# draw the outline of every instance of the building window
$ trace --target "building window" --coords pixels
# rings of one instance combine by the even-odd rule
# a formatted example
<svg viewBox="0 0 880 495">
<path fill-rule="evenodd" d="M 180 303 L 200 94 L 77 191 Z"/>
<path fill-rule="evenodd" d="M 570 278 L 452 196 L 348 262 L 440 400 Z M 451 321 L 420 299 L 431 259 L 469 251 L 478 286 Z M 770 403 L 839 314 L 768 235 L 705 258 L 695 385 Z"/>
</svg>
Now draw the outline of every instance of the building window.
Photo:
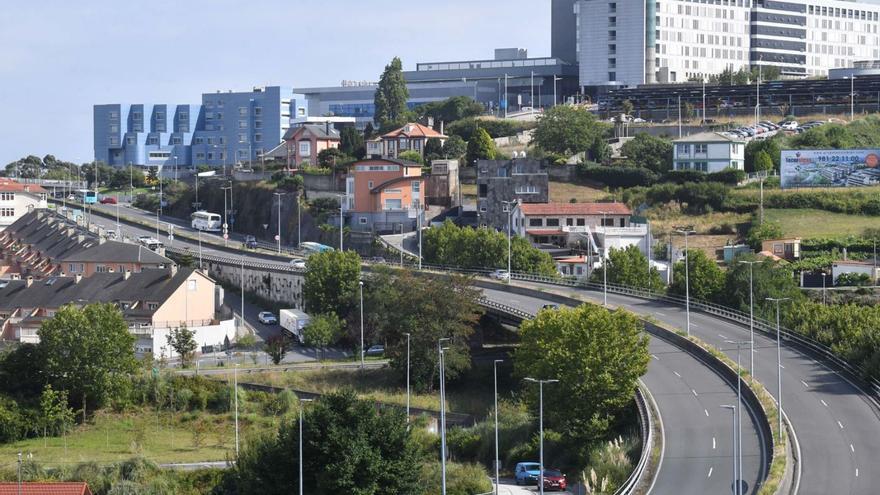
<svg viewBox="0 0 880 495">
<path fill-rule="evenodd" d="M 371 179 L 371 181 L 368 181 L 368 189 L 373 189 L 374 185 L 374 183 Z"/>
<path fill-rule="evenodd" d="M 694 147 L 694 153 L 700 154 L 700 153 L 704 154 L 707 153 L 708 144 L 695 144 Z"/>
<path fill-rule="evenodd" d="M 225 143 L 225 137 L 222 136 L 218 138 L 218 142 L 220 145 L 224 145 Z"/>
<path fill-rule="evenodd" d="M 205 158 L 205 153 L 199 152 L 200 153 L 196 153 L 196 158 L 199 160 L 204 160 Z"/>
<path fill-rule="evenodd" d="M 616 81 L 616 72 L 610 72 L 609 71 L 608 76 L 609 81 Z"/>
<path fill-rule="evenodd" d="M 239 141 L 239 143 L 247 143 L 247 135 L 245 134 L 240 134 L 238 135 Z"/>
<path fill-rule="evenodd" d="M 119 139 L 116 137 L 114 136 L 109 138 L 109 145 L 114 146 L 118 146 L 119 142 Z"/>
<path fill-rule="evenodd" d="M 499 167 L 497 170 L 497 177 L 505 178 L 508 177 L 508 171 L 506 167 Z"/>
<path fill-rule="evenodd" d="M 189 116 L 190 115 L 186 112 L 180 112 L 178 115 L 179 122 L 180 121 L 187 121 Z"/>
<path fill-rule="evenodd" d="M 557 218 L 550 218 L 546 219 L 546 225 L 550 227 L 558 227 L 560 223 L 559 219 Z"/>
<path fill-rule="evenodd" d="M 123 273 L 127 270 L 126 269 L 125 265 L 118 265 L 118 273 Z"/>
<path fill-rule="evenodd" d="M 576 220 L 576 225 L 579 226 L 585 226 L 585 219 L 583 218 L 579 218 L 577 219 Z"/>
<path fill-rule="evenodd" d="M 118 133 L 119 131 L 119 126 L 116 124 L 112 124 L 110 127 L 110 132 L 113 133 Z"/>
<path fill-rule="evenodd" d="M 213 160 L 214 158 L 214 153 L 210 152 L 208 153 L 207 154 L 207 159 L 209 160 Z"/>
<path fill-rule="evenodd" d="M 142 114 L 139 112 L 133 112 L 132 115 L 132 119 L 136 121 L 142 119 Z"/>
<path fill-rule="evenodd" d="M 172 137 L 171 142 L 172 145 L 181 145 L 182 143 L 182 138 L 180 137 Z"/>
<path fill-rule="evenodd" d="M 261 120 L 257 120 L 256 122 L 255 120 L 255 126 L 254 124 L 255 129 L 262 129 L 263 125 L 263 123 Z"/>
<path fill-rule="evenodd" d="M 96 267 L 95 269 L 97 273 L 107 273 L 109 270 L 107 266 L 103 265 L 96 265 Z"/>
<path fill-rule="evenodd" d="M 195 144 L 203 144 L 204 140 L 204 138 L 200 137 L 194 138 Z"/>
<path fill-rule="evenodd" d="M 239 116 L 243 117 L 248 115 L 247 107 L 239 107 Z"/>
<path fill-rule="evenodd" d="M 420 181 L 412 181 L 411 186 L 413 194 L 414 193 L 419 193 L 420 191 Z"/>
<path fill-rule="evenodd" d="M 614 225 L 614 219 L 612 218 L 603 218 L 601 221 L 601 225 L 604 227 L 613 227 Z"/>
<path fill-rule="evenodd" d="M 248 158 L 248 154 L 247 150 L 238 150 L 238 158 L 241 159 L 246 159 Z"/>
<path fill-rule="evenodd" d="M 192 292 L 197 290 L 197 280 L 192 279 L 194 280 L 188 280 L 187 283 L 187 289 Z"/>
<path fill-rule="evenodd" d="M 72 263 L 70 263 L 69 266 L 69 273 L 76 273 L 76 264 Z"/>
<path fill-rule="evenodd" d="M 247 129 L 248 125 L 246 120 L 240 120 L 239 123 L 239 129 Z"/>
<path fill-rule="evenodd" d="M 566 226 L 574 226 L 574 219 L 572 218 L 567 218 L 566 221 Z"/>
<path fill-rule="evenodd" d="M 15 193 L 13 192 L 2 192 L 4 193 L 0 193 L 0 201 L 13 201 L 15 198 Z"/>
<path fill-rule="evenodd" d="M 310 144 L 312 144 L 308 141 L 301 141 L 299 144 L 299 154 L 302 156 L 311 155 L 310 148 Z"/>
<path fill-rule="evenodd" d="M 258 107 L 260 106 L 254 108 L 254 115 L 257 116 L 261 116 L 262 114 L 262 107 Z"/>
<path fill-rule="evenodd" d="M 257 142 L 262 142 L 262 134 L 258 133 L 254 135 L 254 141 Z"/>
<path fill-rule="evenodd" d="M 402 199 L 385 199 L 385 203 L 384 210 L 398 210 L 402 209 Z"/>
<path fill-rule="evenodd" d="M 532 227 L 538 227 L 543 226 L 543 219 L 541 218 L 530 218 L 529 221 L 529 226 Z"/>
<path fill-rule="evenodd" d="M 518 186 L 514 189 L 516 194 L 537 194 L 538 192 L 537 186 L 533 185 L 526 185 L 522 186 Z"/>
<path fill-rule="evenodd" d="M 13 217 L 15 214 L 15 209 L 13 208 L 0 208 L 0 216 L 5 217 Z"/>
<path fill-rule="evenodd" d="M 162 113 L 156 113 L 155 116 L 155 120 L 158 121 L 164 121 L 164 114 Z"/>
<path fill-rule="evenodd" d="M 686 144 L 679 144 L 678 147 L 678 153 L 681 154 L 689 154 L 690 152 L 690 145 Z"/>
<path fill-rule="evenodd" d="M 147 140 L 147 144 L 150 145 L 158 145 L 159 143 L 158 138 L 156 137 L 149 137 Z"/>
<path fill-rule="evenodd" d="M 152 302 L 148 302 L 147 305 L 147 309 L 153 311 L 154 311 L 159 308 L 157 307 L 159 306 L 158 303 Z"/>
<path fill-rule="evenodd" d="M 367 220 L 369 220 L 365 217 L 359 217 L 359 222 L 362 226 L 363 225 L 367 224 Z"/>
</svg>

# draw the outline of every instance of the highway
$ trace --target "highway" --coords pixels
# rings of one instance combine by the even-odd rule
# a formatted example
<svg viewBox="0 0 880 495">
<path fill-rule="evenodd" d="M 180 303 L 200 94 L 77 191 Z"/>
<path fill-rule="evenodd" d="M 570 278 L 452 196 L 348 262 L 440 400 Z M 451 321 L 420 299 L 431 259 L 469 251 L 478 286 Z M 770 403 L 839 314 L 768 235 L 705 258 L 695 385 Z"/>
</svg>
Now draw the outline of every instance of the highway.
<svg viewBox="0 0 880 495">
<path fill-rule="evenodd" d="M 802 478 L 800 482 L 800 493 L 809 495 L 841 494 L 874 495 L 880 485 L 880 471 L 874 467 L 880 457 L 880 414 L 877 407 L 856 386 L 803 352 L 784 345 L 782 349 L 783 407 L 796 432 L 802 455 Z M 736 348 L 724 342 L 730 340 L 748 340 L 748 328 L 710 315 L 691 312 L 691 328 L 694 335 L 719 348 L 735 359 Z M 636 313 L 650 316 L 681 329 L 685 328 L 685 310 L 679 306 L 609 293 L 609 304 L 624 307 Z M 755 375 L 775 397 L 777 391 L 775 341 L 756 333 Z M 587 297 L 597 302 L 601 301 L 601 292 L 524 282 L 514 282 L 520 285 L 577 297 Z M 503 292 L 495 295 L 497 301 L 535 313 L 535 299 Z M 646 382 L 659 403 L 660 395 L 685 391 L 686 386 L 668 390 L 663 387 L 674 387 L 673 380 L 661 379 L 664 385 L 647 378 Z M 697 483 L 700 476 L 692 469 L 687 469 L 686 476 L 680 472 L 676 489 L 670 492 L 659 491 L 655 493 L 677 493 L 692 482 Z M 671 421 L 680 414 L 669 408 L 663 418 L 668 432 L 674 431 Z M 156 217 L 122 206 L 122 214 L 147 219 Z M 709 436 L 707 431 L 701 430 L 698 437 L 684 437 L 681 441 L 693 445 Z M 273 257 L 264 254 L 246 253 L 249 258 L 264 261 Z M 729 428 L 721 427 L 719 422 L 716 440 L 728 436 Z M 115 215 L 115 207 L 100 206 L 108 215 Z M 689 435 L 694 425 L 683 425 L 682 434 Z M 663 470 L 672 469 L 670 461 L 664 460 Z M 671 437 L 680 435 L 667 434 L 668 449 L 672 447 Z M 658 367 L 658 359 L 649 369 L 649 375 Z M 726 469 L 724 461 L 718 460 L 719 469 Z M 748 352 L 743 352 L 743 362 L 748 363 Z M 144 229 L 125 227 L 130 230 L 148 232 Z M 701 493 L 723 493 L 710 489 Z M 194 243 L 187 243 L 191 249 L 198 250 Z M 661 362 L 666 354 L 657 354 Z M 743 441 L 746 447 L 746 431 L 745 427 Z M 175 240 L 174 245 L 179 246 L 182 242 Z"/>
</svg>

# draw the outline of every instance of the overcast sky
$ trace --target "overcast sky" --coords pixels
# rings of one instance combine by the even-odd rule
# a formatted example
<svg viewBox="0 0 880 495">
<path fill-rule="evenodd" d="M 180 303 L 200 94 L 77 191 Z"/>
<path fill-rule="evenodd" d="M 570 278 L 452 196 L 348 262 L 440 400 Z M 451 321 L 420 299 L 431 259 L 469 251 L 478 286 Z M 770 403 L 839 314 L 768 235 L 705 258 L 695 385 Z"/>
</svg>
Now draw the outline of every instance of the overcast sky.
<svg viewBox="0 0 880 495">
<path fill-rule="evenodd" d="M 51 153 L 64 160 L 83 162 L 92 160 L 92 105 L 106 103 L 200 103 L 201 93 L 222 89 L 247 90 L 256 85 L 314 86 L 339 84 L 343 79 L 375 81 L 386 63 L 395 55 L 402 58 L 405 69 L 414 69 L 416 62 L 491 58 L 495 47 L 523 47 L 533 56 L 549 55 L 550 2 L 541 0 L 441 0 L 430 2 L 409 2 L 398 0 L 150 0 L 35 0 L 4 2 L 0 17 L 0 166 L 28 154 L 43 155 Z"/>
</svg>

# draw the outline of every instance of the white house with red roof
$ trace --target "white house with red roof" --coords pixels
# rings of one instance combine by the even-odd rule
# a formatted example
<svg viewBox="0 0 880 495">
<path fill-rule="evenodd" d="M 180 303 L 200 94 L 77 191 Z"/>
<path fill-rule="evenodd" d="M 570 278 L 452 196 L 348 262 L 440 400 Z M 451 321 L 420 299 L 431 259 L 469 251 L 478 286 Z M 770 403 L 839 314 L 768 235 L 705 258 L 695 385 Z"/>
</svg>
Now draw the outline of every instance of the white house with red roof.
<svg viewBox="0 0 880 495">
<path fill-rule="evenodd" d="M 0 178 L 0 230 L 4 229 L 29 212 L 35 209 L 43 209 L 47 208 L 47 201 L 48 191 L 39 185 L 33 184 L 24 184 L 12 179 L 6 178 Z"/>
<path fill-rule="evenodd" d="M 408 123 L 402 127 L 366 142 L 366 151 L 368 156 L 397 159 L 400 153 L 411 150 L 418 152 L 424 157 L 424 149 L 429 139 L 435 138 L 440 140 L 442 145 L 448 137 L 430 127 L 417 123 Z"/>
</svg>

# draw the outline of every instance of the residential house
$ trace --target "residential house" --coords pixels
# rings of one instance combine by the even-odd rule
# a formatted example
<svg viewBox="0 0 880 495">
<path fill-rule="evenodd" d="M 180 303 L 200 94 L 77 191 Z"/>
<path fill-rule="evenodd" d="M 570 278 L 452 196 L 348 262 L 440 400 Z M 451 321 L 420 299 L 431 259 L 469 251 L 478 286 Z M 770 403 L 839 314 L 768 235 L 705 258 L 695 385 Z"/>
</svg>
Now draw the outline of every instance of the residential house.
<svg viewBox="0 0 880 495">
<path fill-rule="evenodd" d="M 558 272 L 563 276 L 569 277 L 584 278 L 588 278 L 591 272 L 590 266 L 591 262 L 590 257 L 582 255 L 574 256 L 557 259 L 555 261 Z"/>
<path fill-rule="evenodd" d="M 92 495 L 93 493 L 86 482 L 24 482 L 20 483 L 12 482 L 2 482 L 0 485 L 0 495 Z"/>
<path fill-rule="evenodd" d="M 788 239 L 778 239 L 762 241 L 762 249 L 759 255 L 772 258 L 777 260 L 794 261 L 801 258 L 800 250 L 801 238 L 790 238 Z"/>
<path fill-rule="evenodd" d="M 340 146 L 340 134 L 330 122 L 322 124 L 307 124 L 289 129 L 283 137 L 282 150 L 286 159 L 288 168 L 296 168 L 301 165 L 317 165 L 319 152 Z"/>
<path fill-rule="evenodd" d="M 448 208 L 461 204 L 461 194 L 459 172 L 459 164 L 458 160 L 445 160 L 434 160 L 431 164 L 431 173 L 426 179 L 426 185 L 425 200 L 427 205 L 434 205 L 441 206 Z"/>
<path fill-rule="evenodd" d="M 393 159 L 369 159 L 352 164 L 346 179 L 346 198 L 344 202 L 344 209 L 348 213 L 350 229 L 358 231 L 389 232 L 408 232 L 417 228 L 419 217 L 423 219 L 424 199 L 423 194 L 425 182 L 420 164 Z"/>
<path fill-rule="evenodd" d="M 549 200 L 549 178 L 547 170 L 548 166 L 545 161 L 528 158 L 520 158 L 511 160 L 479 160 L 476 165 L 478 194 L 477 205 L 480 226 L 488 226 L 500 231 L 507 231 L 509 204 L 517 200 L 520 204 L 545 203 Z"/>
<path fill-rule="evenodd" d="M 163 269 L 174 264 L 173 261 L 145 247 L 141 244 L 126 243 L 115 241 L 105 241 L 93 246 L 79 250 L 61 258 L 58 262 L 61 273 L 71 275 L 78 274 L 88 278 L 96 273 L 115 272 L 120 273 L 128 271 L 135 273 L 148 269 Z"/>
<path fill-rule="evenodd" d="M 832 265 L 832 279 L 834 284 L 837 284 L 838 277 L 844 274 L 866 274 L 870 279 L 872 284 L 877 284 L 880 279 L 880 267 L 873 261 L 836 260 Z"/>
<path fill-rule="evenodd" d="M 710 173 L 718 172 L 730 168 L 744 171 L 744 159 L 745 141 L 727 134 L 718 132 L 703 132 L 673 140 L 673 170 L 693 170 Z"/>
<path fill-rule="evenodd" d="M 29 212 L 38 209 L 43 209 L 47 208 L 47 199 L 48 191 L 39 185 L 31 184 L 22 184 L 15 180 L 7 178 L 0 178 L 0 230 L 4 229 Z"/>
<path fill-rule="evenodd" d="M 448 137 L 427 126 L 417 123 L 408 123 L 402 127 L 370 140 L 366 142 L 367 156 L 373 157 L 396 158 L 403 152 L 411 150 L 417 152 L 424 157 L 425 147 L 429 139 L 435 138 L 440 140 L 442 145 Z"/>
</svg>

